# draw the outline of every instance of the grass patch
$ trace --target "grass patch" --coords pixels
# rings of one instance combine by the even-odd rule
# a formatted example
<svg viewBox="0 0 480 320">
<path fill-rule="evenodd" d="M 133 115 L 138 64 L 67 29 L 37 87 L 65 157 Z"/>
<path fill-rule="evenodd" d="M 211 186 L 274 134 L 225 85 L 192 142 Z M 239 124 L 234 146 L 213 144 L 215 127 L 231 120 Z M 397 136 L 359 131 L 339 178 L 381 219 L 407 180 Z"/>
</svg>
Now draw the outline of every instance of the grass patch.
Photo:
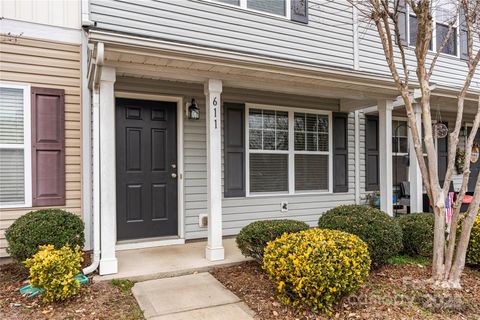
<svg viewBox="0 0 480 320">
<path fill-rule="evenodd" d="M 134 282 L 130 280 L 124 279 L 126 280 L 118 279 L 112 279 L 111 282 L 111 284 L 117 287 L 124 293 L 130 292 L 131 288 L 134 286 Z"/>
<path fill-rule="evenodd" d="M 431 264 L 431 259 L 426 257 L 418 256 L 414 256 L 414 257 L 406 255 L 396 255 L 398 256 L 391 257 L 388 261 L 389 264 L 396 265 L 406 265 L 408 264 L 412 265 L 427 266 Z"/>
</svg>

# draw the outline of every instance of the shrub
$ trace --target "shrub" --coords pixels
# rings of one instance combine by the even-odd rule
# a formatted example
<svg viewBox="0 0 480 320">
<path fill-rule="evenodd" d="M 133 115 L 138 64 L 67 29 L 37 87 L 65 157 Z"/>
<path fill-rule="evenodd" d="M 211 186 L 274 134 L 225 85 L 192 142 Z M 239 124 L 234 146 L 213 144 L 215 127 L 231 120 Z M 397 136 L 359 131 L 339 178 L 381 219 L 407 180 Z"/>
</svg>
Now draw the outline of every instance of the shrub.
<svg viewBox="0 0 480 320">
<path fill-rule="evenodd" d="M 257 221 L 249 224 L 242 229 L 236 238 L 236 242 L 238 247 L 244 256 L 251 257 L 261 263 L 263 258 L 264 249 L 268 242 L 276 239 L 285 233 L 292 233 L 309 229 L 309 227 L 305 222 L 283 219 L 285 220 L 273 220 Z"/>
<path fill-rule="evenodd" d="M 68 245 L 56 250 L 53 245 L 39 246 L 39 251 L 30 258 L 25 261 L 25 265 L 29 268 L 29 277 L 31 285 L 39 289 L 44 289 L 43 298 L 44 302 L 61 301 L 66 299 L 78 293 L 80 285 L 80 282 L 74 278 L 81 266 L 82 258 L 82 253 L 78 245 L 73 251 Z"/>
<path fill-rule="evenodd" d="M 480 213 L 479 213 L 476 218 L 473 226 L 471 232 L 468 249 L 467 252 L 466 263 L 470 265 L 476 266 L 480 266 Z"/>
<path fill-rule="evenodd" d="M 354 234 L 358 236 L 368 244 L 370 254 L 372 261 L 372 265 L 376 267 L 386 264 L 389 258 L 399 253 L 402 248 L 402 230 L 396 221 L 385 213 L 375 208 L 366 207 L 358 205 L 344 205 L 332 209 L 328 211 L 319 218 L 319 228 L 339 230 Z"/>
<path fill-rule="evenodd" d="M 412 213 L 396 218 L 403 232 L 403 253 L 412 256 L 416 256 L 431 257 L 433 253 L 434 223 L 434 213 Z"/>
<path fill-rule="evenodd" d="M 18 261 L 23 261 L 37 252 L 40 245 L 52 244 L 57 250 L 67 244 L 73 247 L 79 246 L 82 250 L 84 243 L 84 225 L 81 219 L 77 216 L 71 213 L 58 209 L 45 209 L 27 213 L 15 221 L 6 231 L 5 236 L 8 242 L 7 252 Z"/>
<path fill-rule="evenodd" d="M 367 244 L 357 236 L 340 231 L 314 228 L 296 233 L 286 234 L 268 244 L 265 250 L 263 267 L 268 274 L 271 280 L 275 282 L 279 300 L 283 303 L 298 308 L 308 308 L 315 312 L 323 312 L 330 313 L 332 306 L 344 296 L 356 290 L 365 280 L 369 272 L 371 261 L 369 256 Z"/>
</svg>

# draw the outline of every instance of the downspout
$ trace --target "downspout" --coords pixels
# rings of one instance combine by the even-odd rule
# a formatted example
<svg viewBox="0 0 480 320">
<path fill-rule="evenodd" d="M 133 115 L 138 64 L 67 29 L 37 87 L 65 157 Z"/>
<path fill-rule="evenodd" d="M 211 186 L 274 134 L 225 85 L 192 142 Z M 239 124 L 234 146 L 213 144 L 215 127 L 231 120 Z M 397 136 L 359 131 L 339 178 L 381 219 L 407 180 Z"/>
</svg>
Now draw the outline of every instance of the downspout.
<svg viewBox="0 0 480 320">
<path fill-rule="evenodd" d="M 98 43 L 95 64 L 95 72 L 92 76 L 94 77 L 93 84 L 91 89 L 93 92 L 92 116 L 93 122 L 93 177 L 93 259 L 91 265 L 83 269 L 83 274 L 90 274 L 98 268 L 100 260 L 100 254 L 101 250 L 100 245 L 100 167 L 99 169 L 100 161 L 100 146 L 99 117 L 100 100 L 99 95 L 98 80 L 100 76 L 104 60 L 104 47 L 103 43 Z"/>
<path fill-rule="evenodd" d="M 355 127 L 354 135 L 355 135 L 354 139 L 355 143 L 354 157 L 355 167 L 355 202 L 356 204 L 360 204 L 360 128 L 359 111 L 355 111 L 354 114 L 354 129 Z"/>
</svg>

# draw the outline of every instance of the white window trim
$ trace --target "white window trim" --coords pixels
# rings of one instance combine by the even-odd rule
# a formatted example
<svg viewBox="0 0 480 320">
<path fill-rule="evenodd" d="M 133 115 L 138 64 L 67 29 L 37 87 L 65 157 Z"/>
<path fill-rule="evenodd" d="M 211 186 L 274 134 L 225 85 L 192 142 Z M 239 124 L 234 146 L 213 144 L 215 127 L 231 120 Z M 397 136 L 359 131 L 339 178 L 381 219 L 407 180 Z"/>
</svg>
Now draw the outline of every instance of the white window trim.
<svg viewBox="0 0 480 320">
<path fill-rule="evenodd" d="M 392 121 L 395 122 L 406 122 L 407 128 L 407 137 L 406 135 L 407 141 L 410 139 L 410 134 L 408 128 L 409 130 L 408 123 L 408 118 L 404 117 L 392 117 Z M 395 156 L 405 156 L 409 154 L 409 151 L 405 152 L 393 152 L 392 150 L 392 155 Z M 396 136 L 394 135 L 395 131 L 395 128 L 391 127 L 394 129 L 394 132 L 392 132 L 392 137 L 395 138 Z M 408 150 L 408 147 L 407 148 Z"/>
<path fill-rule="evenodd" d="M 235 5 L 215 0 L 202 0 L 211 3 L 217 4 L 221 6 L 225 6 L 229 7 L 243 10 L 256 13 L 263 15 L 274 17 L 281 18 L 289 20 L 291 19 L 291 0 L 285 0 L 285 11 L 286 9 L 285 15 L 280 15 L 254 9 L 248 8 L 247 4 L 247 0 L 239 0 L 239 5 Z"/>
<path fill-rule="evenodd" d="M 31 86 L 28 84 L 22 84 L 0 83 L 0 87 L 4 88 L 23 89 L 24 113 L 24 144 L 0 144 L 0 149 L 14 148 L 19 149 L 23 148 L 24 152 L 24 192 L 25 198 L 23 203 L 0 203 L 0 208 L 4 209 L 9 208 L 25 208 L 32 207 L 32 179 L 31 146 Z"/>
<path fill-rule="evenodd" d="M 246 197 L 254 197 L 277 196 L 332 194 L 333 190 L 333 135 L 332 112 L 328 111 L 312 109 L 289 107 L 285 107 L 268 105 L 251 103 L 245 103 L 245 142 L 246 146 L 245 159 Z M 249 109 L 258 109 L 288 112 L 288 124 L 289 128 L 288 133 L 288 150 L 250 150 L 249 145 Z M 250 153 L 261 153 L 288 154 L 288 192 L 272 192 L 250 193 L 250 170 L 249 157 Z M 329 151 L 294 151 L 294 112 L 327 115 L 329 123 Z M 303 154 L 323 154 L 329 156 L 329 168 L 328 173 L 329 185 L 328 190 L 315 190 L 295 191 L 295 171 L 294 162 L 295 154 Z"/>
<path fill-rule="evenodd" d="M 445 53 L 440 53 L 440 56 L 460 58 L 460 32 L 458 22 L 459 24 L 459 14 L 457 14 L 457 18 L 454 26 L 457 30 L 456 31 L 456 55 Z M 435 53 L 437 52 L 436 30 L 436 26 L 437 22 L 436 19 L 436 15 L 434 11 L 436 9 L 431 9 L 433 10 L 432 17 L 432 49 L 429 49 L 430 52 Z M 411 7 L 407 5 L 406 15 L 407 19 L 406 24 L 407 22 L 407 39 L 408 47 L 415 47 L 415 44 L 411 43 L 410 36 L 410 15 L 416 15 L 411 11 Z M 444 23 L 439 23 L 442 24 Z"/>
</svg>

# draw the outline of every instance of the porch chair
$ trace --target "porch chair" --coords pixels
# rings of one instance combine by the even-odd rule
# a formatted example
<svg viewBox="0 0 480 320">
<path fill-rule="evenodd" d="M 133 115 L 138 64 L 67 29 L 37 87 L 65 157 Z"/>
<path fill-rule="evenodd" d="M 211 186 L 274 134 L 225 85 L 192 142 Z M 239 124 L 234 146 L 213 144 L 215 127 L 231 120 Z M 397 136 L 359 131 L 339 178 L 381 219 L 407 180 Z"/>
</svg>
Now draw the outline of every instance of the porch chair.
<svg viewBox="0 0 480 320">
<path fill-rule="evenodd" d="M 410 183 L 407 181 L 402 181 L 400 184 L 400 194 L 398 204 L 406 207 L 407 209 L 407 213 L 410 213 Z"/>
</svg>

